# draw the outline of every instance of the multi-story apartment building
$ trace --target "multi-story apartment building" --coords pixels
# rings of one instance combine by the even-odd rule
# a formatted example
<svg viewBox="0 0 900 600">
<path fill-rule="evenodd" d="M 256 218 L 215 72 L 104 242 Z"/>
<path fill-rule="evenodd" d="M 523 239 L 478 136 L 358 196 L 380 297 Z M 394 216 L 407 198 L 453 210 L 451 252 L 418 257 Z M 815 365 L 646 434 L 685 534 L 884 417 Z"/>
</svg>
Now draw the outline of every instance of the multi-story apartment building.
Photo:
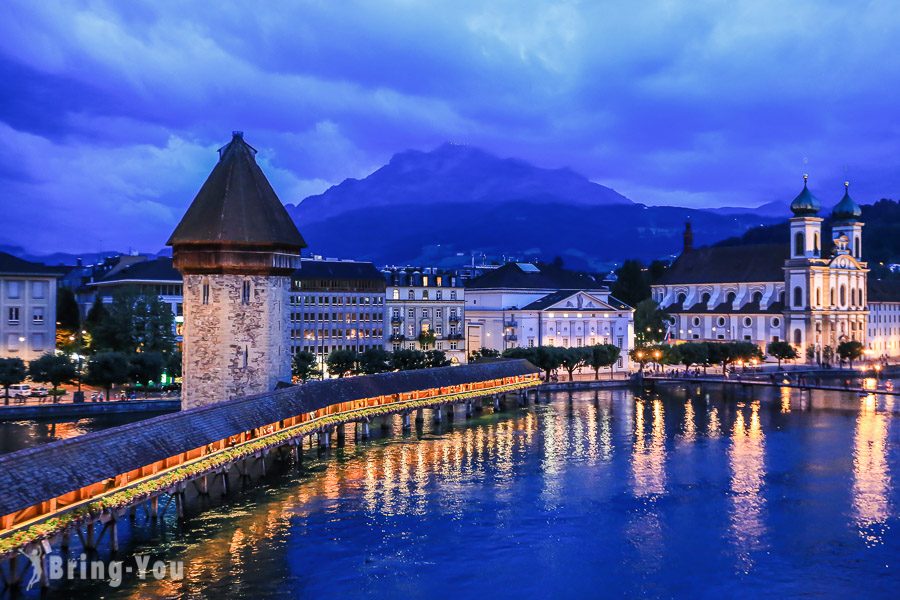
<svg viewBox="0 0 900 600">
<path fill-rule="evenodd" d="M 24 260 L 0 251 L 0 357 L 18 357 L 28 362 L 55 348 L 56 338 L 56 283 L 62 272 L 46 266 Z"/>
<path fill-rule="evenodd" d="M 868 279 L 868 299 L 869 315 L 868 322 L 867 357 L 875 360 L 897 358 L 900 354 L 900 280 L 882 280 Z"/>
<path fill-rule="evenodd" d="M 604 343 L 616 345 L 621 351 L 619 362 L 613 368 L 617 371 L 627 371 L 629 367 L 628 353 L 634 341 L 633 308 L 613 297 L 606 286 L 590 276 L 547 265 L 536 265 L 528 263 L 509 263 L 466 283 L 466 330 L 467 346 L 470 353 L 486 347 L 501 352 L 509 348 L 542 346 L 581 347 Z"/>
<path fill-rule="evenodd" d="M 384 347 L 391 351 L 405 348 L 425 350 L 432 349 L 444 351 L 453 364 L 466 363 L 466 347 L 463 331 L 465 319 L 465 289 L 456 274 L 435 268 L 388 268 L 382 272 L 387 285 L 386 294 L 385 330 L 389 332 Z"/>
<path fill-rule="evenodd" d="M 172 266 L 172 258 L 162 257 L 150 260 L 128 261 L 123 267 L 110 270 L 105 276 L 84 286 L 91 294 L 82 292 L 79 296 L 85 299 L 98 296 L 106 303 L 110 303 L 114 294 L 119 290 L 133 289 L 143 294 L 158 296 L 160 300 L 170 306 L 174 317 L 176 341 L 180 344 L 182 339 L 184 317 L 183 310 L 183 283 L 181 274 Z"/>
<path fill-rule="evenodd" d="M 291 340 L 292 352 L 309 351 L 317 356 L 317 361 L 324 373 L 325 360 L 331 351 L 350 349 L 359 352 L 384 345 L 385 293 L 385 280 L 372 263 L 346 260 L 301 259 L 301 267 L 292 276 L 291 301 Z"/>
</svg>

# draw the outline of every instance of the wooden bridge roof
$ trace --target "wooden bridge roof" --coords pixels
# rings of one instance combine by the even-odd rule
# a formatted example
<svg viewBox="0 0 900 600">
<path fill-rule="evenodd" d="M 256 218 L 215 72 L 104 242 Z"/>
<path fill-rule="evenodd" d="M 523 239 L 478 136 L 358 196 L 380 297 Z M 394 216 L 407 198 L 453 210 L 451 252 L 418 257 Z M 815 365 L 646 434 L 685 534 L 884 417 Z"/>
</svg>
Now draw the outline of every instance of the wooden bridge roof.
<svg viewBox="0 0 900 600">
<path fill-rule="evenodd" d="M 526 360 L 503 360 L 461 366 L 405 371 L 311 382 L 274 391 L 156 417 L 30 448 L 0 456 L 0 515 L 6 515 L 80 488 L 251 429 L 334 404 L 353 400 L 537 373 L 538 369 Z"/>
</svg>

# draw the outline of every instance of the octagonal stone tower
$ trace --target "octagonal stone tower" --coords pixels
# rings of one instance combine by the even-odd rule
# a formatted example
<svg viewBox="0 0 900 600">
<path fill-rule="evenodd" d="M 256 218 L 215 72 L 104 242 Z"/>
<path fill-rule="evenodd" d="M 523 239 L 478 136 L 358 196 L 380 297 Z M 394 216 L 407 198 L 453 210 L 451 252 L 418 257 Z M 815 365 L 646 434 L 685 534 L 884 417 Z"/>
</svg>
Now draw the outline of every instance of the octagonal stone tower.
<svg viewBox="0 0 900 600">
<path fill-rule="evenodd" d="M 241 132 L 234 132 L 231 142 L 219 149 L 219 160 L 167 243 L 173 247 L 173 264 L 183 275 L 184 311 L 182 407 L 186 409 L 273 390 L 280 381 L 289 382 L 291 375 L 289 312 L 290 275 L 299 265 L 299 253 L 306 243 L 255 160 L 256 150 L 245 142 Z"/>
</svg>

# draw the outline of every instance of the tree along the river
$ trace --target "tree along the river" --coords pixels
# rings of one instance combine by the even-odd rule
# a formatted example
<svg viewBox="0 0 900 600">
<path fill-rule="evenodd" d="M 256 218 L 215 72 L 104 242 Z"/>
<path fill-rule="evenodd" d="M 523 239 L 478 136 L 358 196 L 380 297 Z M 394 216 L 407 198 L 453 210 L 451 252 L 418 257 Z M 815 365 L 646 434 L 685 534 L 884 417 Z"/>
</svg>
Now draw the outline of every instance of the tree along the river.
<svg viewBox="0 0 900 600">
<path fill-rule="evenodd" d="M 52 387 L 51 394 L 55 396 L 59 394 L 61 385 L 73 381 L 78 375 L 75 363 L 66 355 L 49 352 L 29 362 L 28 375 L 33 381 L 50 383 Z"/>
<path fill-rule="evenodd" d="M 766 350 L 767 354 L 777 359 L 778 368 L 781 368 L 783 360 L 793 360 L 799 358 L 799 354 L 795 347 L 788 342 L 781 340 L 783 341 L 774 341 L 769 343 Z"/>
<path fill-rule="evenodd" d="M 161 378 L 162 373 L 165 368 L 166 362 L 162 354 L 158 352 L 138 352 L 132 353 L 129 357 L 129 378 L 134 383 L 146 387 L 153 383 L 159 383 Z"/>
<path fill-rule="evenodd" d="M 359 371 L 363 374 L 374 374 L 392 371 L 391 357 L 391 353 L 379 347 L 374 347 L 366 350 L 360 355 L 359 364 Z"/>
<path fill-rule="evenodd" d="M 94 355 L 89 359 L 84 379 L 87 384 L 102 387 L 105 392 L 105 399 L 109 401 L 111 386 L 127 383 L 131 370 L 127 356 L 120 352 L 101 352 Z"/>
<path fill-rule="evenodd" d="M 9 404 L 9 386 L 19 384 L 25 380 L 27 373 L 27 368 L 23 360 L 17 357 L 10 357 L 6 358 L 0 358 L 0 384 L 4 389 L 5 404 Z"/>
<path fill-rule="evenodd" d="M 853 362 L 862 358 L 864 354 L 864 347 L 862 343 L 854 340 L 848 340 L 840 343 L 837 348 L 837 353 L 841 360 L 842 361 L 848 361 L 851 369 L 853 368 Z"/>
<path fill-rule="evenodd" d="M 305 351 L 299 351 L 294 355 L 292 363 L 292 371 L 294 376 L 304 382 L 312 379 L 321 377 L 321 373 L 316 364 L 316 357 L 312 352 Z"/>
<path fill-rule="evenodd" d="M 658 304 L 651 298 L 647 298 L 636 304 L 634 316 L 635 342 L 639 346 L 657 343 L 664 341 L 668 323 L 669 315 L 660 309 Z"/>
<path fill-rule="evenodd" d="M 412 349 L 400 349 L 392 353 L 392 367 L 396 370 L 413 370 L 422 369 L 428 367 L 428 362 L 426 354 L 420 350 Z"/>
<path fill-rule="evenodd" d="M 354 350 L 335 350 L 330 353 L 326 359 L 326 363 L 329 374 L 341 378 L 356 372 L 359 356 Z"/>
<path fill-rule="evenodd" d="M 595 374 L 595 380 L 599 378 L 599 372 L 601 368 L 610 368 L 610 379 L 613 375 L 613 371 L 612 367 L 619 358 L 621 351 L 617 346 L 610 344 L 599 344 L 588 347 L 587 352 L 586 364 L 592 368 Z"/>
</svg>

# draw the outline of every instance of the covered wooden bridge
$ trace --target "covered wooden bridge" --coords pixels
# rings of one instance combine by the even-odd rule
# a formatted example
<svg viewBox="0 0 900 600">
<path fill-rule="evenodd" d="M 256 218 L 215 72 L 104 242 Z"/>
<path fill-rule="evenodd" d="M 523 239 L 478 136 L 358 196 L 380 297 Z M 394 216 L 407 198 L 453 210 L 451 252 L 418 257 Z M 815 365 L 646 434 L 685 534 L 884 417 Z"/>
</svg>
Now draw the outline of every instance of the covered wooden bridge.
<svg viewBox="0 0 900 600">
<path fill-rule="evenodd" d="M 317 436 L 321 445 L 327 446 L 336 427 L 340 436 L 346 423 L 356 423 L 360 435 L 366 438 L 370 419 L 399 413 L 408 427 L 411 414 L 429 407 L 438 419 L 444 406 L 465 403 L 470 415 L 472 403 L 487 397 L 525 390 L 540 383 L 539 370 L 525 360 L 507 360 L 463 366 L 407 371 L 314 382 L 140 421 L 0 456 L 0 557 L 15 562 L 18 549 L 47 553 L 56 542 L 67 548 L 72 535 L 77 535 L 86 549 L 94 548 L 106 533 L 113 551 L 118 548 L 116 521 L 142 504 L 153 519 L 173 504 L 182 517 L 185 492 L 190 485 L 198 495 L 208 495 L 213 487 L 226 494 L 230 480 L 248 478 L 251 467 L 265 472 L 266 458 L 272 450 L 302 458 L 298 450 L 305 436 Z M 14 563 L 8 572 L 15 574 Z"/>
</svg>

